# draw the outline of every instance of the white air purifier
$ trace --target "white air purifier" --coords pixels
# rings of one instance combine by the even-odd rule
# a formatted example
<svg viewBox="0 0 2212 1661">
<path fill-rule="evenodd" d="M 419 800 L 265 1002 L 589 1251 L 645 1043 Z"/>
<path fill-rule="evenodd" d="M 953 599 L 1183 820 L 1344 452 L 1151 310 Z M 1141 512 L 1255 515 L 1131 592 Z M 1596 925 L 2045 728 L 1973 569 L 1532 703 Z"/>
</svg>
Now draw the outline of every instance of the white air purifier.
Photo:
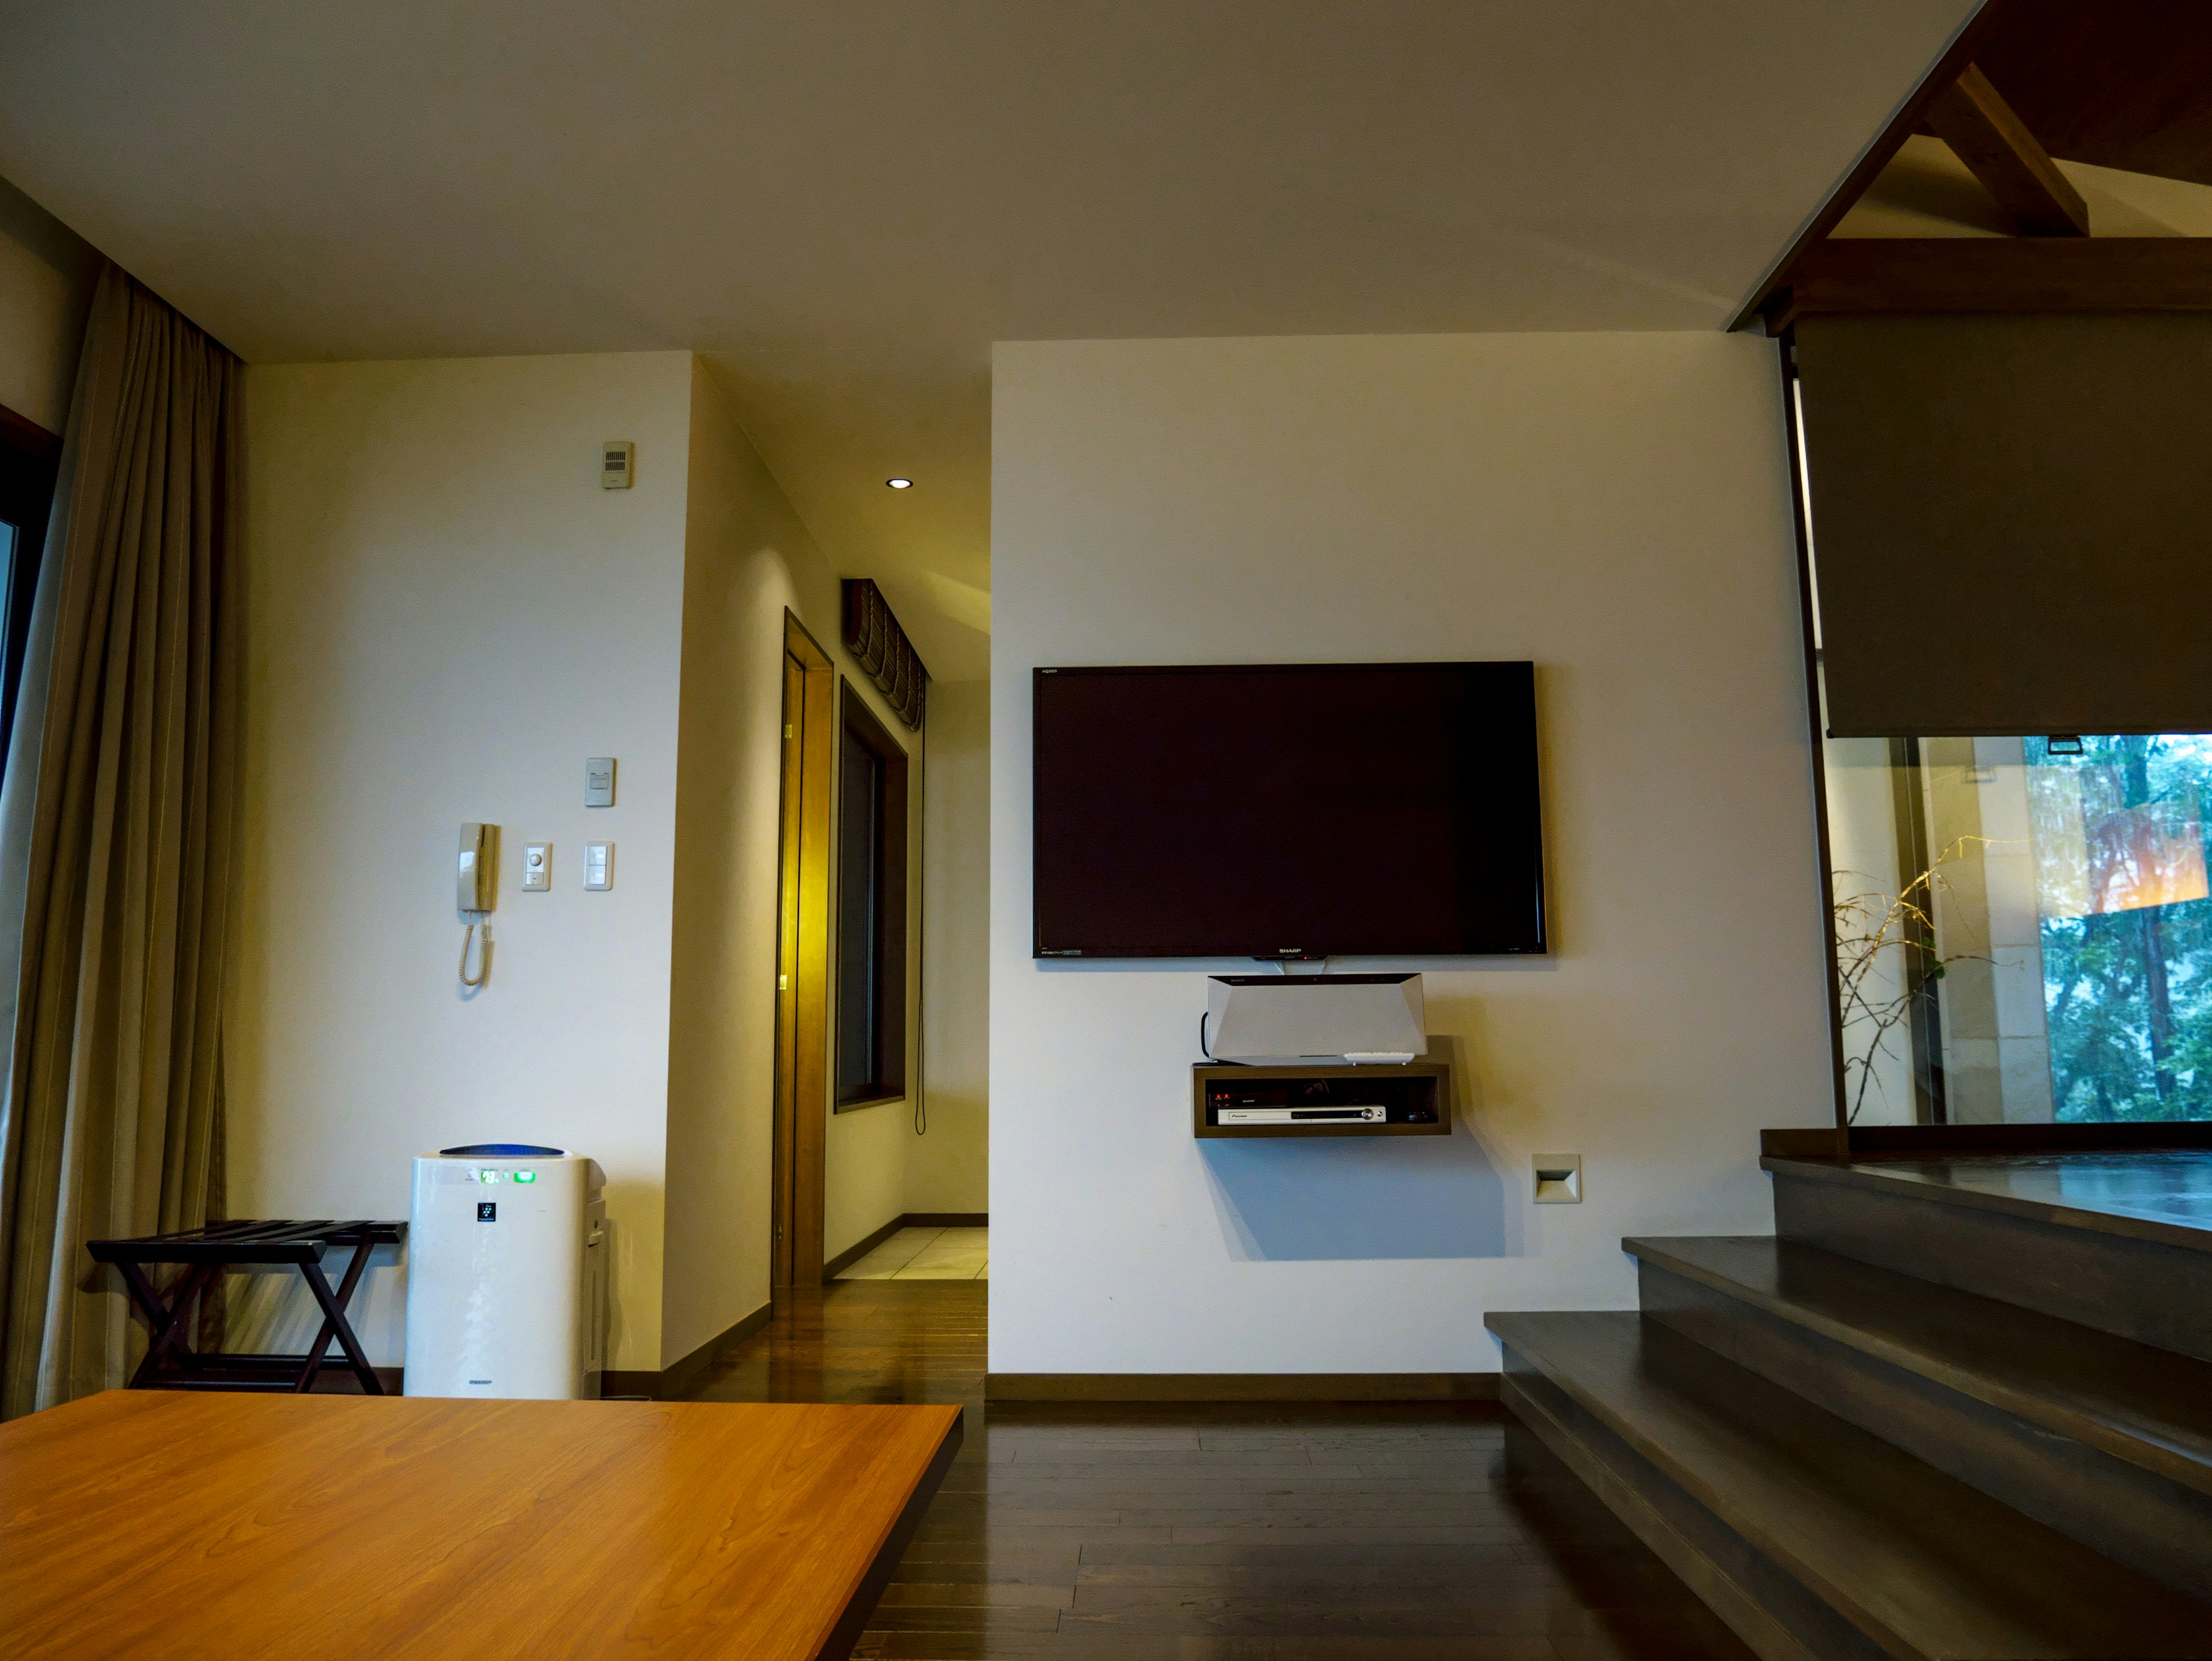
<svg viewBox="0 0 2212 1661">
<path fill-rule="evenodd" d="M 559 1149 L 526 1144 L 488 1143 L 448 1148 L 415 1159 L 408 1250 L 404 1394 L 412 1396 L 566 1399 L 599 1396 L 605 1362 L 608 1244 L 601 1169 L 593 1160 Z"/>
</svg>

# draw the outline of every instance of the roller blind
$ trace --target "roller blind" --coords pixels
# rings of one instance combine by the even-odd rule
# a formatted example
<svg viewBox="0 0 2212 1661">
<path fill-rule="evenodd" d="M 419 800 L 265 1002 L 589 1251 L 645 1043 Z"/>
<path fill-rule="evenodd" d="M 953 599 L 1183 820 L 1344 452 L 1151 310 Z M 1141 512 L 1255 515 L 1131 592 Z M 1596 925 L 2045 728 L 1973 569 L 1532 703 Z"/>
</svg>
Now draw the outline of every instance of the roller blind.
<svg viewBox="0 0 2212 1661">
<path fill-rule="evenodd" d="M 2212 731 L 2212 313 L 2075 315 L 1811 317 L 1797 324 L 1796 345 L 1830 732 L 1838 737 Z"/>
</svg>

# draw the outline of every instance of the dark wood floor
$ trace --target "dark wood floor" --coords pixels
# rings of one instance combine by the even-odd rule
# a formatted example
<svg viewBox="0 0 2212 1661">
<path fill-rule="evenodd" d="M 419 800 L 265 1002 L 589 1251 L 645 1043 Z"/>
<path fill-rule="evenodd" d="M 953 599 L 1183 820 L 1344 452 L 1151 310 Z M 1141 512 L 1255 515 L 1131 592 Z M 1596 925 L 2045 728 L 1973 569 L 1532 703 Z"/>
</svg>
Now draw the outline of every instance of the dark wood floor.
<svg viewBox="0 0 2212 1661">
<path fill-rule="evenodd" d="M 986 1287 L 974 1282 L 849 1281 L 805 1296 L 723 1362 L 696 1390 L 698 1400 L 960 1402 L 968 1409 L 966 1442 L 855 1654 L 925 1661 L 1748 1661 L 1751 1653 L 1570 1475 L 1497 1409 L 1482 1405 L 1188 1407 L 982 1405 Z"/>
</svg>

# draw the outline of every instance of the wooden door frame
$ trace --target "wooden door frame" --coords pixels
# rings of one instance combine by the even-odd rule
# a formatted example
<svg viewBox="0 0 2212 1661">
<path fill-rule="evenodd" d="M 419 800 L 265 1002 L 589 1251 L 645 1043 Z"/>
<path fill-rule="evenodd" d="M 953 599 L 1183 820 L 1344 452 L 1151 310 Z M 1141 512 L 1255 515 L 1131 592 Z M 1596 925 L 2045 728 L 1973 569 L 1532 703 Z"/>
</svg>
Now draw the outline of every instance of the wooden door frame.
<svg viewBox="0 0 2212 1661">
<path fill-rule="evenodd" d="M 771 1288 L 818 1287 L 823 1283 L 831 919 L 830 907 L 833 791 L 836 765 L 836 678 L 830 657 L 787 608 L 784 630 L 784 686 L 771 1222 Z"/>
</svg>

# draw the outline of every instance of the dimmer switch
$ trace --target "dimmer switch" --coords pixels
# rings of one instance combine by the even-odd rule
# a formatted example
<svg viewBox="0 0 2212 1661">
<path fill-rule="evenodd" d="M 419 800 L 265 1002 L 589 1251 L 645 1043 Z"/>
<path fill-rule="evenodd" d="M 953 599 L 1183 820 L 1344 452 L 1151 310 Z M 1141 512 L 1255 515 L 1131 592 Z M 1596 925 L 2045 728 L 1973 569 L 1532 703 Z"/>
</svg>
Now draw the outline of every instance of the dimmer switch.
<svg viewBox="0 0 2212 1661">
<path fill-rule="evenodd" d="M 550 889 L 550 855 L 552 844 L 549 843 L 529 843 L 524 848 L 522 887 L 525 891 L 545 891 Z"/>
</svg>

